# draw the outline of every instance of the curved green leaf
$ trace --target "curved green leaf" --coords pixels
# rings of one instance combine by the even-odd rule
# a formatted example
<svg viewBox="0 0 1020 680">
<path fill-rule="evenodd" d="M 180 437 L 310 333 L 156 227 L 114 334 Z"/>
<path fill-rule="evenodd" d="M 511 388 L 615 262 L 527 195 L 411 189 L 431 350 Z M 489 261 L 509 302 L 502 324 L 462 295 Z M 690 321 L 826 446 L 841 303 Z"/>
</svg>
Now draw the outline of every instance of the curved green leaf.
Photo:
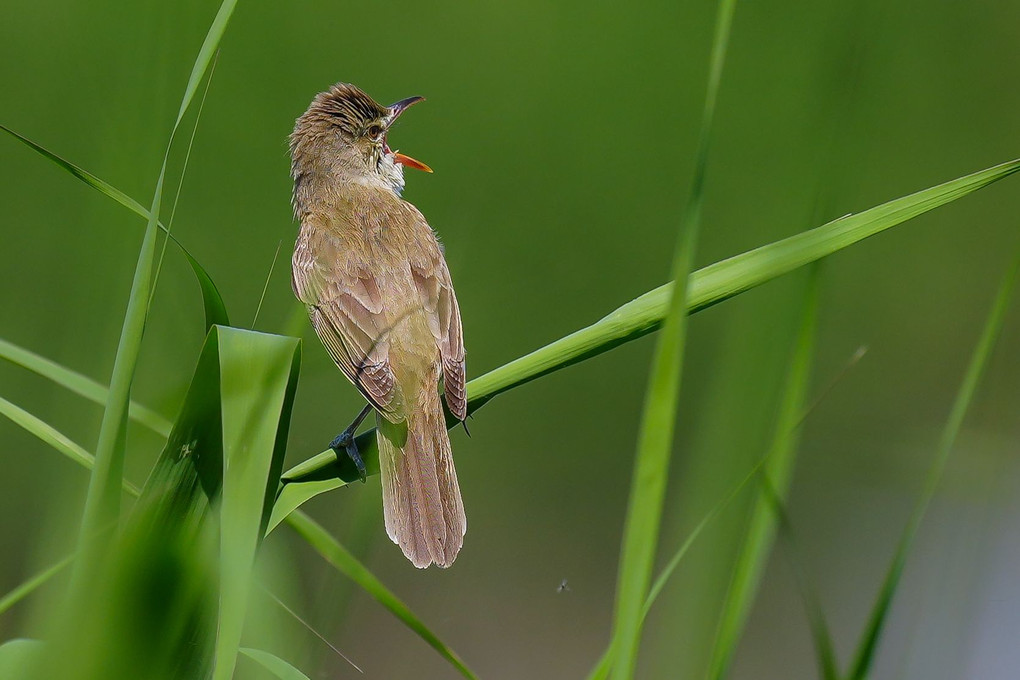
<svg viewBox="0 0 1020 680">
<path fill-rule="evenodd" d="M 14 639 L 0 645 L 0 678 L 23 678 L 31 676 L 40 663 L 44 649 L 44 645 L 41 641 L 25 639 Z"/>
<path fill-rule="evenodd" d="M 288 524 L 333 566 L 339 571 L 353 580 L 369 594 L 398 618 L 448 661 L 466 678 L 476 679 L 475 675 L 469 670 L 461 659 L 448 647 L 398 598 L 381 583 L 378 579 L 319 524 L 303 512 L 296 510 L 286 517 Z"/>
<path fill-rule="evenodd" d="M 281 680 L 310 680 L 309 677 L 282 659 L 266 651 L 247 648 L 240 648 L 238 652 L 252 659 Z"/>
<path fill-rule="evenodd" d="M 0 128 L 30 148 L 76 177 L 87 185 L 102 193 L 146 220 L 150 217 L 149 211 L 134 199 L 110 184 L 4 125 L 0 123 Z M 186 248 L 167 229 L 162 223 L 158 223 L 158 228 L 166 233 L 169 239 L 178 246 L 194 272 L 200 286 L 206 318 L 206 330 L 214 324 L 229 325 L 229 320 L 222 297 L 208 273 Z"/>
</svg>

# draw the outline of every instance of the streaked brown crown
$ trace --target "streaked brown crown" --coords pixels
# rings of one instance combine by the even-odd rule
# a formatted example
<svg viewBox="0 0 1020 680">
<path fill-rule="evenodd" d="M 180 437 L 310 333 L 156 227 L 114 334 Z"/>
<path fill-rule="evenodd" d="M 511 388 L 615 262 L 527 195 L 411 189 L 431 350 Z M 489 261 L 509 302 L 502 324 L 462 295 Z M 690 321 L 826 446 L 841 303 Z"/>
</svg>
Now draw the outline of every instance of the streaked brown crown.
<svg viewBox="0 0 1020 680">
<path fill-rule="evenodd" d="M 352 136 L 360 135 L 369 124 L 389 115 L 390 110 L 374 101 L 369 95 L 356 86 L 348 83 L 338 83 L 325 92 L 319 94 L 312 103 L 306 115 L 313 114 L 329 118 L 331 123 L 339 127 Z"/>
</svg>

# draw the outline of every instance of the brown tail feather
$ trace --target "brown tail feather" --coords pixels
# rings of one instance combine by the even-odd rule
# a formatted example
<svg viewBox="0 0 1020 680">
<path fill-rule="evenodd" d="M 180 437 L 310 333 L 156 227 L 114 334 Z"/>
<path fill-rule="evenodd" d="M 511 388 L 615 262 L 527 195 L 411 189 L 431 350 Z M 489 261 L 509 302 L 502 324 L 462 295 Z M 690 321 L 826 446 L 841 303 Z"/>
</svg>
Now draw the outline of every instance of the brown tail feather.
<svg viewBox="0 0 1020 680">
<path fill-rule="evenodd" d="M 390 538 L 400 546 L 405 555 L 416 567 L 425 568 L 434 563 L 441 568 L 451 566 L 461 548 L 466 530 L 466 519 L 438 392 L 426 389 L 418 409 L 412 409 L 407 422 L 393 423 L 377 415 L 379 452 L 386 531 Z"/>
</svg>

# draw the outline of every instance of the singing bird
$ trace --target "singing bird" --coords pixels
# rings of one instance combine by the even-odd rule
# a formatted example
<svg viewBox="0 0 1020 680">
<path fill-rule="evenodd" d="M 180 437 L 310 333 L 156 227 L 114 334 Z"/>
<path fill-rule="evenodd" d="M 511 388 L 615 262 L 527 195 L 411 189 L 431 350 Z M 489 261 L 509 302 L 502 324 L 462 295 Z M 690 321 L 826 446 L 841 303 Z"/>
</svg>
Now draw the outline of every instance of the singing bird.
<svg viewBox="0 0 1020 680">
<path fill-rule="evenodd" d="M 306 305 L 313 328 L 337 366 L 368 400 L 369 406 L 330 446 L 339 453 L 344 448 L 364 474 L 364 465 L 352 441 L 357 427 L 372 407 L 375 411 L 386 531 L 415 567 L 450 567 L 462 547 L 466 520 L 439 391 L 441 381 L 449 411 L 459 420 L 466 418 L 465 361 L 461 317 L 448 266 L 435 233 L 415 206 L 401 198 L 404 166 L 431 172 L 427 165 L 389 148 L 386 133 L 404 111 L 424 98 L 414 96 L 384 107 L 355 85 L 340 83 L 315 97 L 307 111 L 299 117 L 290 138 L 294 212 L 301 225 L 291 264 L 294 294 Z"/>
</svg>

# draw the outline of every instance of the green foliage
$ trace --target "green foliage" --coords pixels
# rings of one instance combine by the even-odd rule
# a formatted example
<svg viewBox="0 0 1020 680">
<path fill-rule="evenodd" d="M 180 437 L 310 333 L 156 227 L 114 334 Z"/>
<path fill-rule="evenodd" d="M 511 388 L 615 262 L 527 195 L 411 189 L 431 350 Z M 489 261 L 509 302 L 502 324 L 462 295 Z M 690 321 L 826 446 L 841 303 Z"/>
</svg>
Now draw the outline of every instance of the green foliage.
<svg viewBox="0 0 1020 680">
<path fill-rule="evenodd" d="M 349 578 L 433 648 L 463 677 L 476 678 L 458 655 L 328 531 L 299 509 L 307 500 L 359 478 L 352 464 L 327 450 L 282 473 L 300 363 L 298 339 L 230 328 L 224 300 L 207 272 L 178 241 L 160 221 L 163 189 L 174 139 L 211 64 L 237 2 L 223 0 L 186 83 L 149 209 L 104 181 L 5 126 L 0 128 L 68 173 L 142 217 L 147 223 L 138 257 L 109 389 L 84 375 L 0 339 L 0 356 L 105 407 L 95 457 L 50 425 L 0 396 L 0 413 L 92 473 L 76 553 L 37 573 L 0 600 L 1 614 L 74 562 L 77 574 L 65 608 L 51 612 L 47 642 L 17 639 L 0 646 L 0 677 L 54 677 L 82 680 L 110 678 L 234 678 L 239 653 L 279 679 L 305 680 L 309 677 L 272 653 L 243 646 L 255 565 L 264 538 L 284 521 L 335 570 Z M 501 393 L 660 329 L 648 384 L 622 549 L 613 636 L 592 677 L 630 678 L 635 671 L 643 624 L 654 602 L 698 536 L 751 479 L 761 478 L 713 650 L 710 678 L 725 677 L 759 585 L 777 526 L 786 522 L 782 508 L 794 465 L 798 430 L 803 419 L 817 314 L 817 281 L 812 279 L 768 455 L 696 525 L 652 584 L 684 356 L 687 317 L 1020 171 L 1020 161 L 1009 162 L 878 206 L 691 272 L 700 224 L 711 127 L 735 2 L 720 3 L 693 183 L 673 258 L 672 282 L 640 296 L 603 319 L 471 381 L 468 386 L 471 413 Z M 156 238 L 161 228 L 180 248 L 200 284 L 208 333 L 182 409 L 174 423 L 129 399 L 157 275 Z M 1002 323 L 1020 260 L 1005 279 L 956 400 L 925 487 L 894 556 L 850 670 L 850 680 L 866 679 L 914 537 L 935 490 Z M 123 477 L 129 417 L 168 439 L 141 493 Z M 823 676 L 835 678 L 833 646 L 816 600 L 809 603 Z M 373 430 L 357 438 L 370 473 L 378 472 Z M 120 508 L 122 489 L 140 498 L 124 522 Z"/>
<path fill-rule="evenodd" d="M 125 529 L 96 572 L 94 584 L 70 612 L 63 612 L 53 641 L 62 652 L 47 662 L 45 677 L 81 678 L 120 677 L 172 678 L 183 677 L 231 677 L 241 637 L 256 554 L 278 486 L 299 367 L 299 340 L 237 329 L 214 327 L 208 336 L 182 410 Z M 37 584 L 60 569 L 58 564 L 32 581 Z"/>
</svg>

